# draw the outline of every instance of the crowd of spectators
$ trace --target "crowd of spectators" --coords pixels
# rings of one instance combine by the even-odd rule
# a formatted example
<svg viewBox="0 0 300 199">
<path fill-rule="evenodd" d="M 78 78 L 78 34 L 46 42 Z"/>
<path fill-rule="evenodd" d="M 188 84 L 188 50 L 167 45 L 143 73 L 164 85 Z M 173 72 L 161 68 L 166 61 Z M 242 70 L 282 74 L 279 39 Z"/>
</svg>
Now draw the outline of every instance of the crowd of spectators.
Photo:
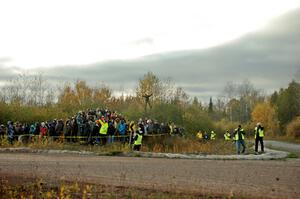
<svg viewBox="0 0 300 199">
<path fill-rule="evenodd" d="M 156 120 L 148 119 L 150 118 L 139 119 L 137 122 L 133 121 L 129 121 L 123 116 L 115 111 L 111 111 L 107 109 L 97 109 L 95 110 L 89 109 L 85 111 L 80 111 L 75 115 L 65 120 L 61 119 L 55 119 L 50 121 L 36 122 L 30 124 L 26 123 L 8 121 L 7 126 L 3 124 L 0 125 L 0 138 L 2 139 L 6 136 L 10 143 L 12 143 L 22 135 L 33 137 L 35 136 L 40 139 L 50 138 L 55 141 L 74 142 L 82 142 L 90 144 L 103 144 L 115 142 L 131 142 L 135 133 L 138 129 L 142 130 L 144 135 L 165 134 L 182 134 L 183 130 L 179 128 L 173 123 L 160 123 Z M 102 125 L 103 125 L 102 121 L 106 122 L 108 127 L 106 133 L 103 135 L 99 134 Z"/>
</svg>

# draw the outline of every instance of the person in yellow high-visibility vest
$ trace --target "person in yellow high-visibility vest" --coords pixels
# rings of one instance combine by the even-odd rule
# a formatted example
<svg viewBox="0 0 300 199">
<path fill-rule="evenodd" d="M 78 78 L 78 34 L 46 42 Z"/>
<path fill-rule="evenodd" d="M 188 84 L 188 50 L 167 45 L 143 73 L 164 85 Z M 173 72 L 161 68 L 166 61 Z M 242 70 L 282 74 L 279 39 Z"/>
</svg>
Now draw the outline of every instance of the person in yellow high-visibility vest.
<svg viewBox="0 0 300 199">
<path fill-rule="evenodd" d="M 211 131 L 210 138 L 210 140 L 215 140 L 216 138 L 216 133 L 213 131 Z"/>
<path fill-rule="evenodd" d="M 139 128 L 136 132 L 136 134 L 134 138 L 134 145 L 133 150 L 138 151 L 140 151 L 142 143 L 143 133 L 140 127 Z"/>
<path fill-rule="evenodd" d="M 246 148 L 244 138 L 245 140 L 245 132 L 243 128 L 242 128 L 240 124 L 236 130 L 235 128 L 234 138 L 234 142 L 235 140 L 236 146 L 237 154 L 244 153 Z M 243 149 L 241 151 L 241 147 L 242 145 Z"/>
<path fill-rule="evenodd" d="M 107 119 L 106 119 L 103 115 L 99 121 L 100 125 L 101 125 L 100 128 L 99 132 L 100 136 L 101 144 L 104 145 L 106 144 L 107 138 L 108 127 L 109 127 Z"/>
<path fill-rule="evenodd" d="M 228 130 L 224 133 L 224 137 L 225 141 L 230 141 L 231 140 L 231 136 Z"/>
<path fill-rule="evenodd" d="M 131 121 L 129 125 L 129 132 L 130 136 L 129 137 L 129 144 L 132 144 L 133 137 L 135 132 L 136 132 L 136 125 L 134 121 Z"/>
<path fill-rule="evenodd" d="M 198 140 L 202 141 L 203 139 L 203 134 L 201 130 L 199 130 L 199 131 L 196 135 L 198 139 Z"/>
<path fill-rule="evenodd" d="M 264 127 L 260 124 L 262 123 L 257 123 L 257 125 L 254 130 L 255 146 L 255 154 L 258 154 L 258 145 L 260 141 L 261 148 L 261 152 L 264 153 L 264 145 L 263 141 L 264 135 Z"/>
</svg>

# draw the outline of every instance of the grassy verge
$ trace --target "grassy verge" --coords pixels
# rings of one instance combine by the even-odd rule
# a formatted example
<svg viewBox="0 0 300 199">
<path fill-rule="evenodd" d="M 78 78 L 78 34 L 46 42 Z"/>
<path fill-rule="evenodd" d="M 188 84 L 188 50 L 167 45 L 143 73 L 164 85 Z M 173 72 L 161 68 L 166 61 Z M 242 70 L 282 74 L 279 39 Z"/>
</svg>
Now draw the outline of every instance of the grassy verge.
<svg viewBox="0 0 300 199">
<path fill-rule="evenodd" d="M 143 143 L 141 151 L 146 152 L 169 153 L 197 154 L 217 154 L 222 155 L 235 154 L 235 147 L 234 143 L 230 142 L 226 142 L 223 140 L 203 141 L 201 142 L 196 140 L 177 137 L 166 136 L 164 137 L 144 137 Z M 105 145 L 105 146 L 92 145 L 88 145 L 79 143 L 71 143 L 54 141 L 49 139 L 46 139 L 42 141 L 38 140 L 34 140 L 25 144 L 19 142 L 15 142 L 11 145 L 5 140 L 0 141 L 0 147 L 28 147 L 34 149 L 43 149 L 47 150 L 51 149 L 62 150 L 83 151 L 87 151 L 106 154 L 111 155 L 115 155 L 119 154 L 123 152 L 128 152 L 132 151 L 132 147 L 128 144 L 121 143 L 117 142 Z M 247 144 L 247 153 L 253 153 L 252 149 L 251 144 Z"/>
<path fill-rule="evenodd" d="M 300 157 L 299 154 L 293 153 L 289 153 L 287 157 L 288 158 L 299 158 Z"/>
</svg>

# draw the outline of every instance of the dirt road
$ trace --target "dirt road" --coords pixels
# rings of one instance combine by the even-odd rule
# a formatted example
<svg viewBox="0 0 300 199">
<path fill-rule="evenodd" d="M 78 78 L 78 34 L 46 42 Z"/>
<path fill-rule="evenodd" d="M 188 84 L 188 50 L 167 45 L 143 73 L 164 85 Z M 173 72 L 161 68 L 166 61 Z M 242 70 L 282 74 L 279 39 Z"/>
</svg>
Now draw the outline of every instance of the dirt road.
<svg viewBox="0 0 300 199">
<path fill-rule="evenodd" d="M 198 193 L 231 195 L 232 193 L 252 198 L 299 198 L 300 192 L 300 159 L 295 159 L 275 161 L 243 160 L 226 161 L 216 160 L 197 160 L 175 159 L 143 158 L 114 157 L 61 155 L 37 154 L 0 153 L 0 177 L 8 174 L 18 176 L 40 177 L 54 181 L 57 180 L 67 180 L 110 185 L 135 187 L 160 190 L 186 192 Z"/>
</svg>

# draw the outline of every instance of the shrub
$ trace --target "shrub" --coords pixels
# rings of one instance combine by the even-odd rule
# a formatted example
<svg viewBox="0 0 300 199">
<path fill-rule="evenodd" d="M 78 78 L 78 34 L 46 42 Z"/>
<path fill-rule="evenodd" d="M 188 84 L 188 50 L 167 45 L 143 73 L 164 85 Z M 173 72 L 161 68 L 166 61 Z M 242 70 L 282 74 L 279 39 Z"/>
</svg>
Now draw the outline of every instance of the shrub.
<svg viewBox="0 0 300 199">
<path fill-rule="evenodd" d="M 297 117 L 288 124 L 286 128 L 287 136 L 297 138 L 295 137 L 300 137 L 300 116 Z"/>
</svg>

